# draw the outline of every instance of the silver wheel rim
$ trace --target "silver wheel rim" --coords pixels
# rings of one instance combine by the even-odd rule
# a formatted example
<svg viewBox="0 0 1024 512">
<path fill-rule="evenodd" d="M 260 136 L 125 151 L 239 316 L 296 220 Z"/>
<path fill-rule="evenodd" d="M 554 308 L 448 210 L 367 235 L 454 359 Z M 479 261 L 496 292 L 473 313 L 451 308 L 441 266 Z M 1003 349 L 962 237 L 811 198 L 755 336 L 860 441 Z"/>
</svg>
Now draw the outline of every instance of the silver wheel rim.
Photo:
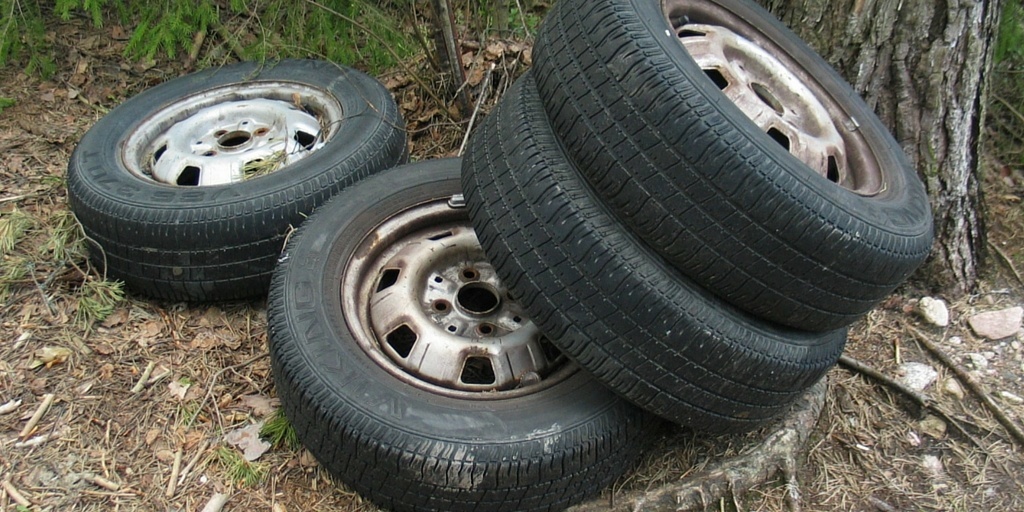
<svg viewBox="0 0 1024 512">
<path fill-rule="evenodd" d="M 675 1 L 666 6 L 670 21 L 681 44 L 707 76 L 737 108 L 763 132 L 817 174 L 849 191 L 866 196 L 876 195 L 884 189 L 880 167 L 863 136 L 858 132 L 859 122 L 844 111 L 837 99 L 770 38 L 732 13 L 709 2 L 685 2 Z"/>
<path fill-rule="evenodd" d="M 461 209 L 451 205 L 449 201 L 435 201 L 410 208 L 389 218 L 365 237 L 347 265 L 342 280 L 342 305 L 344 317 L 361 348 L 378 364 L 397 377 L 417 387 L 440 394 L 473 399 L 503 398 L 533 393 L 567 377 L 575 369 L 526 316 L 519 304 L 512 300 L 482 250 Z"/>
<path fill-rule="evenodd" d="M 293 82 L 253 82 L 229 85 L 200 92 L 183 98 L 157 111 L 142 121 L 127 138 L 122 153 L 123 162 L 130 172 L 141 178 L 176 186 L 210 186 L 234 184 L 274 173 L 303 159 L 324 146 L 334 136 L 333 129 L 342 118 L 342 108 L 337 99 L 323 90 Z"/>
</svg>

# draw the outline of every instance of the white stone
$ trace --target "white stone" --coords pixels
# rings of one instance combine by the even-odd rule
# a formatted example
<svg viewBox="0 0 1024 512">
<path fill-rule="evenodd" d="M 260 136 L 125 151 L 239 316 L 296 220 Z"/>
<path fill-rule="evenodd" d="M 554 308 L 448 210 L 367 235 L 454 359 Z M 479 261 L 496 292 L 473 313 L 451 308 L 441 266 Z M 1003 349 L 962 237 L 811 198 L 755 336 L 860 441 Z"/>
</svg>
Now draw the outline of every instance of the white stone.
<svg viewBox="0 0 1024 512">
<path fill-rule="evenodd" d="M 943 381 L 943 391 L 947 394 L 952 396 L 959 400 L 963 399 L 965 395 L 963 388 L 955 378 L 949 377 Z"/>
<path fill-rule="evenodd" d="M 946 304 L 943 300 L 930 297 L 922 297 L 918 303 L 917 310 L 924 320 L 933 325 L 940 327 L 946 327 L 949 323 L 949 312 Z"/>
<path fill-rule="evenodd" d="M 916 391 L 921 391 L 934 382 L 938 375 L 937 371 L 932 367 L 926 364 L 914 362 L 907 362 L 899 366 L 899 371 L 901 375 L 899 381 L 907 387 Z"/>
<path fill-rule="evenodd" d="M 948 340 L 948 342 L 952 345 L 958 345 L 962 344 L 962 338 L 959 336 L 951 336 Z"/>
<path fill-rule="evenodd" d="M 979 370 L 984 369 L 988 367 L 989 361 L 982 354 L 974 353 L 968 353 L 967 356 L 970 360 L 975 369 Z"/>
<path fill-rule="evenodd" d="M 1024 316 L 1024 308 L 1018 306 L 1001 310 L 980 313 L 971 316 L 968 321 L 972 330 L 979 336 L 993 340 L 997 340 L 1009 337 L 1014 336 L 1021 331 L 1021 323 Z"/>
<path fill-rule="evenodd" d="M 1024 398 L 1004 390 L 999 392 L 1000 396 L 1007 400 L 1012 402 L 1018 404 L 1024 403 Z"/>
</svg>

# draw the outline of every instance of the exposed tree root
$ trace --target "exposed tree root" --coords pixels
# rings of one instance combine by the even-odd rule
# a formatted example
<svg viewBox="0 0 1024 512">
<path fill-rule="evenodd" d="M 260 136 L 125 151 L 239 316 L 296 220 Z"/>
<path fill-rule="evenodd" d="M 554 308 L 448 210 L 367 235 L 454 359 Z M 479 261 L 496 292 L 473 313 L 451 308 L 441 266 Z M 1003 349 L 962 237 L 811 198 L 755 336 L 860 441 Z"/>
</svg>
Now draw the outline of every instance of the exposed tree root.
<svg viewBox="0 0 1024 512">
<path fill-rule="evenodd" d="M 715 462 L 705 469 L 686 478 L 648 491 L 637 491 L 614 495 L 614 503 L 597 500 L 571 508 L 571 512 L 650 511 L 673 511 L 702 510 L 724 498 L 735 499 L 756 485 L 768 481 L 781 471 L 787 486 L 787 503 L 794 512 L 800 511 L 800 496 L 797 474 L 798 457 L 817 421 L 823 407 L 827 388 L 826 381 L 822 379 L 794 404 L 789 413 L 768 429 L 763 437 L 740 455 Z"/>
</svg>

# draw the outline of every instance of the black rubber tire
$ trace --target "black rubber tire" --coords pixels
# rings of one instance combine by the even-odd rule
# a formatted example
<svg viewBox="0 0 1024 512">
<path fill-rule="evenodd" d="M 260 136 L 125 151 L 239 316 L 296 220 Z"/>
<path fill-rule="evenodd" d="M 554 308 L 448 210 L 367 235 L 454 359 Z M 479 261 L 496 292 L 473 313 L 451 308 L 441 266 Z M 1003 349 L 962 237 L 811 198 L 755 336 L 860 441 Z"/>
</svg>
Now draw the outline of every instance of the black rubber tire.
<svg viewBox="0 0 1024 512">
<path fill-rule="evenodd" d="M 165 82 L 125 101 L 97 122 L 81 139 L 69 161 L 67 179 L 69 203 L 91 241 L 91 258 L 110 278 L 122 280 L 134 291 L 158 299 L 200 301 L 223 300 L 265 295 L 274 266 L 289 230 L 335 193 L 362 178 L 404 162 L 407 158 L 405 129 L 394 100 L 382 84 L 361 72 L 326 62 L 311 60 L 287 60 L 276 63 L 243 63 L 202 71 Z M 263 81 L 301 83 L 322 91 L 340 102 L 344 117 L 331 140 L 309 156 L 266 176 L 230 185 L 191 187 L 170 185 L 137 176 L 127 169 L 122 152 L 126 140 L 146 117 L 179 100 L 220 87 Z"/>
<path fill-rule="evenodd" d="M 321 208 L 291 239 L 273 279 L 268 308 L 270 354 L 276 387 L 287 415 L 303 443 L 328 470 L 348 486 L 382 507 L 398 511 L 527 511 L 558 510 L 592 496 L 630 468 L 644 441 L 661 422 L 613 394 L 582 370 L 533 393 L 502 399 L 467 399 L 436 394 L 399 379 L 376 363 L 358 346 L 341 312 L 342 274 L 352 252 L 377 224 L 407 207 L 459 194 L 459 159 L 449 159 L 413 164 L 381 173 L 350 188 Z"/>
<path fill-rule="evenodd" d="M 502 280 L 552 342 L 606 384 L 646 410 L 695 429 L 714 431 L 738 431 L 757 427 L 782 412 L 837 361 L 845 344 L 845 329 L 819 334 L 782 328 L 745 314 L 709 293 L 668 266 L 621 225 L 587 187 L 555 138 L 534 88 L 532 77 L 529 73 L 507 92 L 498 106 L 473 133 L 463 163 L 463 185 L 474 226 L 483 247 Z"/>
<path fill-rule="evenodd" d="M 925 190 L 898 145 L 870 109 L 822 58 L 767 12 L 749 0 L 563 0 L 555 4 L 539 31 L 534 56 L 539 91 L 555 130 L 587 180 L 620 219 L 666 259 L 705 288 L 745 310 L 772 321 L 807 330 L 827 330 L 846 325 L 863 315 L 909 276 L 924 260 L 932 246 L 932 218 Z M 845 110 L 884 171 L 884 191 L 870 197 L 855 194 L 814 173 L 750 121 L 707 77 L 676 37 L 662 4 L 675 15 L 693 7 L 723 9 L 774 42 Z"/>
</svg>

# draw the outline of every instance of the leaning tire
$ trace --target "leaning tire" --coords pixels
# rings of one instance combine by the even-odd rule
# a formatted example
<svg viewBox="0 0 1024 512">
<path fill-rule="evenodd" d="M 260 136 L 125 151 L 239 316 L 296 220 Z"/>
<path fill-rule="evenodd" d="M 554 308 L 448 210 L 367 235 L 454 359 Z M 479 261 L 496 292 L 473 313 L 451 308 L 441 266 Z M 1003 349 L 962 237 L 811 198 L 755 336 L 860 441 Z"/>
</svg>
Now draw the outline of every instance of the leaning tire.
<svg viewBox="0 0 1024 512">
<path fill-rule="evenodd" d="M 646 410 L 695 429 L 714 431 L 749 430 L 781 413 L 836 362 L 845 345 L 845 329 L 818 334 L 782 328 L 743 313 L 700 288 L 661 261 L 613 218 L 580 178 L 577 169 L 564 154 L 538 101 L 530 73 L 508 91 L 498 106 L 474 132 L 463 161 L 463 185 L 475 227 L 484 248 L 505 283 L 552 341 L 600 380 Z"/>
<path fill-rule="evenodd" d="M 874 114 L 829 65 L 772 16 L 749 0 L 569 0 L 556 3 L 539 32 L 534 56 L 539 90 L 555 129 L 590 184 L 621 220 L 671 263 L 708 290 L 762 318 L 803 329 L 826 330 L 852 323 L 908 277 L 926 257 L 932 244 L 932 221 L 925 190 L 899 147 Z"/>
<path fill-rule="evenodd" d="M 265 294 L 272 270 L 288 231 L 320 204 L 345 187 L 369 175 L 403 162 L 407 153 L 403 123 L 391 95 L 379 82 L 360 72 L 322 61 L 287 60 L 274 64 L 244 63 L 203 71 L 162 83 L 128 100 L 98 121 L 82 138 L 69 161 L 67 180 L 70 205 L 92 243 L 91 258 L 112 278 L 125 281 L 133 290 L 152 297 L 173 300 L 222 300 Z"/>
<path fill-rule="evenodd" d="M 268 306 L 269 345 L 276 387 L 287 415 L 304 444 L 329 471 L 354 490 L 389 510 L 512 511 L 559 510 L 593 495 L 628 469 L 656 420 L 625 402 L 559 355 L 505 294 L 473 235 L 464 206 L 459 204 L 459 160 L 440 160 L 397 168 L 356 184 L 323 207 L 292 238 L 275 273 Z"/>
</svg>

